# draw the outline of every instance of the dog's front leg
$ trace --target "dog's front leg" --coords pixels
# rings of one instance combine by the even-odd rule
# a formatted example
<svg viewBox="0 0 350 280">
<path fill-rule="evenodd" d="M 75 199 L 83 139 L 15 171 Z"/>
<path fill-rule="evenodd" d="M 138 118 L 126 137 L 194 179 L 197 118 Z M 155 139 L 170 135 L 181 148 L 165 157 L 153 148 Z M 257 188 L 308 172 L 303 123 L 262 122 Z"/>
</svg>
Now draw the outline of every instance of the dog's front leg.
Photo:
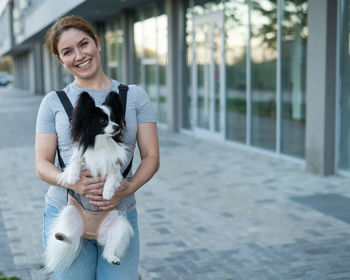
<svg viewBox="0 0 350 280">
<path fill-rule="evenodd" d="M 58 176 L 59 183 L 65 186 L 67 185 L 74 184 L 79 180 L 80 176 L 82 158 L 81 154 L 78 148 L 75 148 L 72 156 L 69 163 L 64 171 Z"/>
<path fill-rule="evenodd" d="M 120 171 L 120 165 L 118 164 L 116 164 L 111 170 L 108 175 L 107 175 L 105 184 L 104 185 L 103 194 L 103 198 L 107 200 L 110 200 L 113 196 L 115 192 L 115 189 L 119 187 L 120 185 L 121 180 L 123 179 L 122 175 Z"/>
</svg>

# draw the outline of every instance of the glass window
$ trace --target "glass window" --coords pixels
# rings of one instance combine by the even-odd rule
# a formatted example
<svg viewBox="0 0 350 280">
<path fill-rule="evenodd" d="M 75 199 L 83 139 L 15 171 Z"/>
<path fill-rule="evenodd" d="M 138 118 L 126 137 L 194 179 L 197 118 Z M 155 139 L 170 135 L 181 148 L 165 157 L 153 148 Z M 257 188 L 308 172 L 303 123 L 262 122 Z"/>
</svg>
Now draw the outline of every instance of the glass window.
<svg viewBox="0 0 350 280">
<path fill-rule="evenodd" d="M 245 0 L 232 0 L 225 2 L 225 13 L 226 19 L 225 23 L 226 43 L 226 51 L 225 55 L 226 59 L 226 137 L 229 139 L 244 143 L 246 142 L 246 75 L 247 46 L 248 40 L 248 6 Z"/>
<path fill-rule="evenodd" d="M 123 60 L 123 32 L 120 27 L 120 24 L 116 21 L 112 21 L 107 24 L 107 29 L 105 35 L 105 42 L 107 66 L 107 73 L 112 79 L 116 79 L 121 82 L 123 82 L 122 70 Z"/>
<path fill-rule="evenodd" d="M 187 129 L 191 129 L 191 120 L 193 116 L 191 115 L 192 87 L 191 88 L 192 82 L 192 73 L 191 73 L 193 58 L 193 21 L 192 8 L 189 7 L 189 1 L 186 1 L 186 5 L 187 5 L 185 21 L 186 21 L 185 26 L 185 30 L 186 38 L 185 42 L 186 46 L 186 60 L 183 77 L 184 83 L 184 89 L 182 99 L 182 127 Z"/>
<path fill-rule="evenodd" d="M 211 80 L 210 76 L 211 56 L 211 41 L 210 24 L 202 24 L 195 29 L 196 45 L 197 85 L 198 96 L 197 97 L 197 107 L 198 105 L 197 116 L 198 126 L 202 128 L 209 129 L 209 123 L 210 121 L 209 117 L 210 113 L 210 100 Z"/>
<path fill-rule="evenodd" d="M 143 38 L 142 21 L 137 21 L 134 25 L 134 38 L 135 58 L 135 69 L 136 79 L 136 83 L 142 85 L 140 86 L 144 86 L 142 82 L 143 82 L 143 80 L 141 70 L 141 62 L 143 55 Z"/>
<path fill-rule="evenodd" d="M 290 155 L 303 158 L 305 153 L 305 108 L 306 86 L 306 61 L 307 39 L 307 0 L 293 1 L 295 0 L 284 0 L 282 23 L 281 65 L 281 152 Z"/>
<path fill-rule="evenodd" d="M 158 72 L 159 102 L 159 121 L 166 123 L 166 114 L 167 108 L 166 110 L 167 88 L 166 71 L 168 52 L 168 47 L 167 43 L 168 31 L 167 15 L 163 14 L 156 17 L 157 31 L 157 50 Z"/>
<path fill-rule="evenodd" d="M 165 123 L 167 118 L 166 113 L 166 102 L 167 98 L 166 83 L 166 70 L 168 50 L 167 29 L 167 16 L 165 15 L 163 6 L 160 3 L 157 7 L 152 5 L 139 9 L 137 14 L 136 21 L 134 24 L 134 38 L 136 62 L 136 82 L 143 86 L 148 93 L 159 121 Z"/>
<path fill-rule="evenodd" d="M 205 14 L 223 9 L 223 7 L 222 0 L 194 0 L 194 4 L 193 11 L 195 15 Z"/>
<path fill-rule="evenodd" d="M 340 108 L 339 119 L 340 124 L 338 125 L 339 129 L 339 133 L 338 162 L 338 168 L 344 170 L 350 171 L 350 128 L 349 124 L 350 114 L 350 46 L 350 0 L 343 0 L 342 3 L 340 31 L 340 77 L 340 81 L 339 86 L 340 90 L 339 103 Z"/>
<path fill-rule="evenodd" d="M 276 69 L 277 47 L 277 9 L 276 0 L 252 0 L 251 21 L 251 87 L 251 91 L 252 101 L 251 106 L 252 110 L 251 123 L 251 143 L 255 146 L 270 150 L 275 150 L 276 146 Z"/>
</svg>

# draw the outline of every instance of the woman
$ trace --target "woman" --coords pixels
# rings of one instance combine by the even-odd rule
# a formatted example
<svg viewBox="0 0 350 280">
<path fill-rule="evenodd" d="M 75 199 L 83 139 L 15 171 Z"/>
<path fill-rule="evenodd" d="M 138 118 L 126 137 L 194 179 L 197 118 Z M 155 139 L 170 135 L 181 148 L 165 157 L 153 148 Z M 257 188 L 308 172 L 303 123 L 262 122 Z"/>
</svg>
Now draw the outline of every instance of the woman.
<svg viewBox="0 0 350 280">
<path fill-rule="evenodd" d="M 62 172 L 55 162 L 56 150 L 59 146 L 60 154 L 64 162 L 68 164 L 72 151 L 72 142 L 69 135 L 69 123 L 66 113 L 55 92 L 51 92 L 44 97 L 38 112 L 36 131 L 36 168 L 37 176 L 42 180 L 50 184 L 46 197 L 43 238 L 45 245 L 50 225 L 54 218 L 67 203 L 67 188 L 87 198 L 92 208 L 103 210 L 115 208 L 127 209 L 127 217 L 134 230 L 135 234 L 128 248 L 126 255 L 122 258 L 120 267 L 110 264 L 101 256 L 102 248 L 98 248 L 96 240 L 84 239 L 81 252 L 69 269 L 65 271 L 55 271 L 57 278 L 66 280 L 75 279 L 97 279 L 106 280 L 111 279 L 136 280 L 138 272 L 139 250 L 139 241 L 136 209 L 134 193 L 152 177 L 159 168 L 159 155 L 157 129 L 155 115 L 146 92 L 138 86 L 132 85 L 127 92 L 126 122 L 127 126 L 123 135 L 123 140 L 127 147 L 128 163 L 131 160 L 136 142 L 140 151 L 141 161 L 134 175 L 130 173 L 115 193 L 111 200 L 103 200 L 102 191 L 104 183 L 103 178 L 93 179 L 89 171 L 81 172 L 80 179 L 76 184 L 67 186 L 58 186 L 58 175 Z M 60 62 L 74 77 L 74 81 L 64 89 L 72 104 L 74 105 L 80 93 L 86 91 L 94 98 L 96 105 L 101 105 L 109 91 L 118 91 L 119 82 L 110 79 L 101 68 L 100 55 L 101 47 L 99 39 L 89 24 L 82 18 L 75 16 L 67 16 L 57 20 L 48 31 L 46 44 Z"/>
</svg>

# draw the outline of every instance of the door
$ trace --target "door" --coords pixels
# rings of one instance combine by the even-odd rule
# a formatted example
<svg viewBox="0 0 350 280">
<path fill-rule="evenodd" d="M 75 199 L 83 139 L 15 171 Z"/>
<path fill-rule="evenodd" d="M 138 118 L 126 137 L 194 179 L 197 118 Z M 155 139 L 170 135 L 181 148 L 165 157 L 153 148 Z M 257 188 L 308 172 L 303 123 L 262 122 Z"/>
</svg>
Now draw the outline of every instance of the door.
<svg viewBox="0 0 350 280">
<path fill-rule="evenodd" d="M 222 11 L 194 17 L 194 30 L 193 51 L 194 49 L 192 67 L 193 94 L 192 99 L 193 109 L 194 131 L 198 134 L 206 135 L 210 137 L 214 136 L 220 138 L 224 139 L 224 115 L 225 104 L 224 87 L 225 82 L 224 71 L 224 47 L 223 24 L 223 14 Z"/>
</svg>

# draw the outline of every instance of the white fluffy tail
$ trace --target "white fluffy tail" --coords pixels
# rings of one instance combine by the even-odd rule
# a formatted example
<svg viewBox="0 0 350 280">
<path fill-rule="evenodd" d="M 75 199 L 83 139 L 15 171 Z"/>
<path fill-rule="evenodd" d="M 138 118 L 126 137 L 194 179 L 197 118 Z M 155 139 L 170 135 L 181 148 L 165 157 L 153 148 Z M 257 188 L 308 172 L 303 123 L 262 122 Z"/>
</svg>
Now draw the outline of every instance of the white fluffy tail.
<svg viewBox="0 0 350 280">
<path fill-rule="evenodd" d="M 73 262 L 79 253 L 81 246 L 81 237 L 83 233 L 84 227 L 82 219 L 77 209 L 74 206 L 70 205 L 63 209 L 59 216 L 55 220 L 51 229 L 50 230 L 46 246 L 46 265 L 45 270 L 50 271 L 50 272 L 57 269 L 62 271 L 70 267 Z"/>
<path fill-rule="evenodd" d="M 98 241 L 100 244 L 105 246 L 103 253 L 103 257 L 109 262 L 115 264 L 120 264 L 120 258 L 124 256 L 128 247 L 130 240 L 134 234 L 134 232 L 129 222 L 123 214 L 118 210 L 114 210 L 107 216 L 101 225 L 98 236 Z"/>
</svg>

